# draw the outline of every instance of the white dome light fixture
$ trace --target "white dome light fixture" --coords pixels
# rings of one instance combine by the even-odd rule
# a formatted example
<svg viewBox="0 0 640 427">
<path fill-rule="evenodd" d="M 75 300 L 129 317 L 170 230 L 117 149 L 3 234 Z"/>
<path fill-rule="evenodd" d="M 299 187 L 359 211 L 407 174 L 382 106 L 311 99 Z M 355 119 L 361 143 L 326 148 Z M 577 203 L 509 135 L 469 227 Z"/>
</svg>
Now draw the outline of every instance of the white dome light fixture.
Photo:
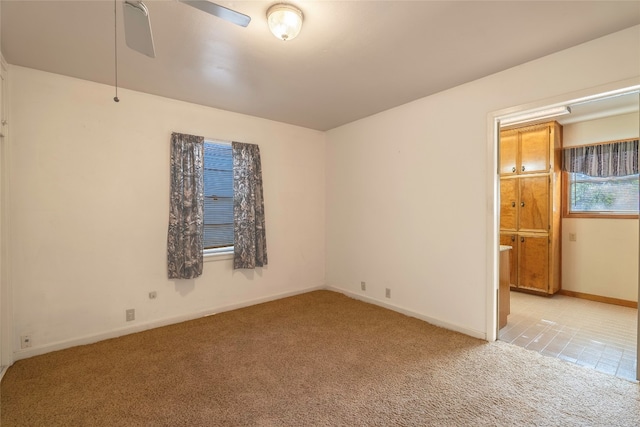
<svg viewBox="0 0 640 427">
<path fill-rule="evenodd" d="M 278 38 L 284 41 L 292 40 L 300 33 L 303 20 L 303 15 L 301 11 L 292 5 L 286 4 L 275 4 L 268 9 L 267 16 L 268 25 L 271 32 Z"/>
</svg>

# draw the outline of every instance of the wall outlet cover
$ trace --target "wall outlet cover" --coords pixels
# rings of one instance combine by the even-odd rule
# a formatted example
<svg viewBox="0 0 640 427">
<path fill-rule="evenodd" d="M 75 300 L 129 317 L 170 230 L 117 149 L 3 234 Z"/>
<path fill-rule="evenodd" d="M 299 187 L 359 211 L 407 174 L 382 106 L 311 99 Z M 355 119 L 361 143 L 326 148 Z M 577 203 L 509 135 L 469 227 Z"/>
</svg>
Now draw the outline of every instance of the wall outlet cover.
<svg viewBox="0 0 640 427">
<path fill-rule="evenodd" d="M 25 336 L 21 336 L 21 347 L 22 349 L 26 348 L 30 348 L 32 345 L 31 339 L 29 335 L 23 335 Z"/>
</svg>

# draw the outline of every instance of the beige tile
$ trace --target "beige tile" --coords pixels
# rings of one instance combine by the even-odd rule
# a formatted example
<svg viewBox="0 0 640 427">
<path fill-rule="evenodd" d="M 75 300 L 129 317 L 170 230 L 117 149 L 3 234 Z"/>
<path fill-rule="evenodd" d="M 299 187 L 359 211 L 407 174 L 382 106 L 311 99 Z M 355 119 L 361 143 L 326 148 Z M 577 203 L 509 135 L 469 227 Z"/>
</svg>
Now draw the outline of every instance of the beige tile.
<svg viewBox="0 0 640 427">
<path fill-rule="evenodd" d="M 616 376 L 622 378 L 632 381 L 635 381 L 636 377 L 636 371 L 635 369 L 631 370 L 623 369 L 619 367 L 616 373 Z"/>
<path fill-rule="evenodd" d="M 620 361 L 619 364 L 619 368 L 622 369 L 631 370 L 635 371 L 637 366 L 636 358 L 632 359 L 631 359 L 623 357 Z"/>
<path fill-rule="evenodd" d="M 621 348 L 613 346 L 608 346 L 603 350 L 602 354 L 602 358 L 606 357 L 606 358 L 614 360 L 615 360 L 617 364 L 621 359 L 624 352 L 625 351 Z"/>
<path fill-rule="evenodd" d="M 598 371 L 612 375 L 615 375 L 618 368 L 617 362 L 613 364 L 598 362 L 595 368 Z"/>
<path fill-rule="evenodd" d="M 546 348 L 549 343 L 553 340 L 557 333 L 552 331 L 544 331 L 534 338 L 532 342 L 528 344 L 527 348 L 536 351 L 541 351 Z"/>
<path fill-rule="evenodd" d="M 577 359 L 577 364 L 579 364 L 583 366 L 590 366 L 595 367 L 598 363 L 600 358 L 600 354 L 595 354 L 590 352 L 585 349 L 580 355 Z"/>
<path fill-rule="evenodd" d="M 577 358 L 566 355 L 566 354 L 561 353 L 556 357 L 558 358 L 572 363 L 576 363 L 577 362 Z"/>
<path fill-rule="evenodd" d="M 582 353 L 583 352 L 585 347 L 582 345 L 577 344 L 572 341 L 573 342 L 569 342 L 561 352 L 561 354 L 565 355 L 565 356 L 577 359 Z"/>
<path fill-rule="evenodd" d="M 590 301 L 559 295 L 550 298 L 511 291 L 511 313 L 508 318 L 508 323 L 500 332 L 499 339 L 554 357 L 629 380 L 635 380 L 637 361 L 636 337 L 637 331 L 637 310 L 635 309 Z"/>
<path fill-rule="evenodd" d="M 563 351 L 566 347 L 569 341 L 566 337 L 561 336 L 561 334 L 557 334 L 549 343 L 544 349 L 549 352 L 554 352 L 558 354 Z"/>
</svg>

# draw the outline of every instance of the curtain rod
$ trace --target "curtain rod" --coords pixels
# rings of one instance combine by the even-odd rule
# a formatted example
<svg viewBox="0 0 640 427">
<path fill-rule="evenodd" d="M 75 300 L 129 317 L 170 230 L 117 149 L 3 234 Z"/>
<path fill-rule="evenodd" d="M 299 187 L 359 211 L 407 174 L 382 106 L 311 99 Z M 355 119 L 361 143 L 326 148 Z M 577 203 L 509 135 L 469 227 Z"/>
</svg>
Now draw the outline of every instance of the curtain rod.
<svg viewBox="0 0 640 427">
<path fill-rule="evenodd" d="M 617 143 L 630 142 L 637 141 L 640 139 L 637 137 L 633 137 L 633 138 L 617 140 L 608 141 L 577 145 L 562 147 L 564 151 L 565 149 L 578 148 L 590 146 L 603 145 L 608 145 Z"/>
</svg>

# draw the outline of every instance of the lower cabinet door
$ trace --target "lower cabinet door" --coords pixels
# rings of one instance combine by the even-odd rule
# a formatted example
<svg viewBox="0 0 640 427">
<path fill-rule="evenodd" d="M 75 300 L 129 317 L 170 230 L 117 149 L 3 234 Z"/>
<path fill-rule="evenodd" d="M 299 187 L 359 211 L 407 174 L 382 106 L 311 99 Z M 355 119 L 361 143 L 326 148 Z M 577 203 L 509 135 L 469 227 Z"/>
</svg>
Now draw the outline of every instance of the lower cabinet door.
<svg viewBox="0 0 640 427">
<path fill-rule="evenodd" d="M 518 239 L 518 287 L 547 292 L 549 291 L 549 237 L 545 235 L 543 236 L 519 236 Z"/>
<path fill-rule="evenodd" d="M 509 246 L 513 247 L 510 253 L 510 287 L 517 287 L 518 279 L 517 280 L 518 275 L 517 254 L 518 245 L 517 234 L 500 233 L 500 244 Z"/>
</svg>

